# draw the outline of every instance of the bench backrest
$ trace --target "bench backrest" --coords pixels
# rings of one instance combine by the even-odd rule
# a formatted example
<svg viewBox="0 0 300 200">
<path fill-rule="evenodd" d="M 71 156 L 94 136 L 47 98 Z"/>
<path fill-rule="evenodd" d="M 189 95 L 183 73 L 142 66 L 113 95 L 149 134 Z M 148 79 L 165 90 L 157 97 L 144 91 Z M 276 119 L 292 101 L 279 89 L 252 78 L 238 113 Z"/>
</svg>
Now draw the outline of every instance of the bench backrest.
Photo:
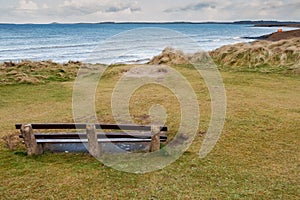
<svg viewBox="0 0 300 200">
<path fill-rule="evenodd" d="M 88 124 L 84 123 L 49 123 L 45 124 L 37 123 L 35 124 L 31 124 L 33 130 L 34 129 L 86 129 Z M 146 131 L 151 131 L 151 126 L 135 125 L 127 125 L 107 124 L 95 124 L 96 129 L 109 130 L 127 130 Z M 165 126 L 161 126 L 160 129 L 162 131 L 168 131 L 168 128 Z M 16 129 L 21 129 L 22 124 L 15 124 Z"/>
</svg>

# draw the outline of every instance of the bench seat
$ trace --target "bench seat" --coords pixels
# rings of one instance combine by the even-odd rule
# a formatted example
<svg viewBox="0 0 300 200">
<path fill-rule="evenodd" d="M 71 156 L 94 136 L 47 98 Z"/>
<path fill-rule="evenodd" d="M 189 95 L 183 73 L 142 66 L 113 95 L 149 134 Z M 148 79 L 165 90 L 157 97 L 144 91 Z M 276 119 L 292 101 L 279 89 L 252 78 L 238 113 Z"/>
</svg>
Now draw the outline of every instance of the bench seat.
<svg viewBox="0 0 300 200">
<path fill-rule="evenodd" d="M 127 142 L 151 142 L 151 133 L 149 132 L 140 133 L 136 132 L 135 133 L 115 132 L 98 132 L 97 135 L 98 140 L 97 138 L 98 143 L 107 143 L 112 142 L 110 143 Z M 84 133 L 70 133 L 63 132 L 59 133 L 36 133 L 34 134 L 36 141 L 38 144 L 45 143 L 88 143 L 87 135 Z M 167 141 L 167 137 L 164 133 L 160 135 L 160 140 L 161 142 L 165 142 Z M 18 136 L 23 139 L 23 137 L 22 133 Z"/>
</svg>

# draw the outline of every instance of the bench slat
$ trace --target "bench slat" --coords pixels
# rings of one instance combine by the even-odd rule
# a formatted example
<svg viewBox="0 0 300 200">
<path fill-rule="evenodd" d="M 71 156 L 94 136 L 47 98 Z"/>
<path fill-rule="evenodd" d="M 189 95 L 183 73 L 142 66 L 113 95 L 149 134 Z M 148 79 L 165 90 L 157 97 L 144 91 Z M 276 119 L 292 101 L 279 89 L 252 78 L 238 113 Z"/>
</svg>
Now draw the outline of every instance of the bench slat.
<svg viewBox="0 0 300 200">
<path fill-rule="evenodd" d="M 43 143 L 88 143 L 88 140 L 86 139 L 37 139 L 36 142 L 40 144 Z M 119 142 L 151 142 L 151 138 L 147 139 L 148 138 L 143 139 L 137 138 L 116 138 L 106 139 L 102 138 L 104 139 L 98 139 L 98 142 L 101 143 L 107 143 L 112 142 L 110 143 Z M 162 142 L 165 142 L 163 141 L 165 140 L 161 139 Z"/>
<path fill-rule="evenodd" d="M 36 133 L 34 135 L 36 139 L 86 139 L 87 137 L 87 135 L 83 133 L 54 133 L 56 134 L 48 133 Z M 152 137 L 151 133 L 133 133 L 127 134 L 123 132 L 118 133 L 114 132 L 109 132 L 105 133 L 97 133 L 97 137 L 100 139 L 101 138 L 131 138 L 148 139 Z M 165 134 L 161 134 L 160 137 L 161 139 L 166 140 L 167 140 L 167 136 Z M 21 133 L 18 137 L 23 138 L 23 136 Z"/>
</svg>

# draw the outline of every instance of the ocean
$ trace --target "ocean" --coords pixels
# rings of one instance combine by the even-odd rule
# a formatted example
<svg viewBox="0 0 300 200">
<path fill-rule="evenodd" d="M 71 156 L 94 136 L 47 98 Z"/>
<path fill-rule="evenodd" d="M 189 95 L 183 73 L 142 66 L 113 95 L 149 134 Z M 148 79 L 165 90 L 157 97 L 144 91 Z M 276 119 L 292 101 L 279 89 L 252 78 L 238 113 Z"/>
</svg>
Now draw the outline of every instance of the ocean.
<svg viewBox="0 0 300 200">
<path fill-rule="evenodd" d="M 50 60 L 61 63 L 68 62 L 69 60 L 96 63 L 103 63 L 107 64 L 116 63 L 145 63 L 154 56 L 159 54 L 163 49 L 169 46 L 188 52 L 207 51 L 215 49 L 224 45 L 242 42 L 249 42 L 254 41 L 243 37 L 255 37 L 271 33 L 277 31 L 278 27 L 253 27 L 252 25 L 230 24 L 200 24 L 178 23 L 155 24 L 131 23 L 126 24 L 110 23 L 104 23 L 102 24 L 25 24 L 21 25 L 9 24 L 0 24 L 0 62 L 9 61 L 33 60 L 35 61 Z M 293 28 L 282 28 L 288 30 Z"/>
</svg>

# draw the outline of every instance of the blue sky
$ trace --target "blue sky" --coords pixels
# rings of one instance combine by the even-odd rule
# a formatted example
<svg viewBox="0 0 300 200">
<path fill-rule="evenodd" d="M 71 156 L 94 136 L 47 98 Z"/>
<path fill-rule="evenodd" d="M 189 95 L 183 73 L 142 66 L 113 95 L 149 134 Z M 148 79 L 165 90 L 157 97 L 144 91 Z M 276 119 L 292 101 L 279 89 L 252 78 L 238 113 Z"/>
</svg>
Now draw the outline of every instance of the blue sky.
<svg viewBox="0 0 300 200">
<path fill-rule="evenodd" d="M 219 21 L 252 20 L 287 20 L 300 21 L 300 0 L 283 0 L 279 1 L 263 0 L 246 1 L 230 0 L 217 1 L 213 0 L 198 1 L 192 0 L 113 0 L 22 0 L 0 0 L 1 5 L 0 12 L 0 23 L 38 23 L 63 22 L 67 23 L 82 22 L 120 21 L 153 21 L 157 22 L 170 21 Z"/>
</svg>

